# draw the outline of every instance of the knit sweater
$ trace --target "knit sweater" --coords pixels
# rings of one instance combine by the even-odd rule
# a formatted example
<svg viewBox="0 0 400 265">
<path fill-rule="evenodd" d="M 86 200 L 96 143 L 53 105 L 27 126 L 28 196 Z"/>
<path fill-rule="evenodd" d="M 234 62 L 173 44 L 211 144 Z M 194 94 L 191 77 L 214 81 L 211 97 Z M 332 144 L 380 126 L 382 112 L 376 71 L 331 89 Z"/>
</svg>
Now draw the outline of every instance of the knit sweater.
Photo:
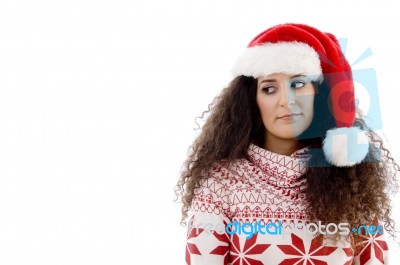
<svg viewBox="0 0 400 265">
<path fill-rule="evenodd" d="M 387 257 L 388 248 L 383 233 L 369 233 L 365 235 L 357 235 L 360 239 L 358 245 L 356 254 L 349 243 L 343 242 L 334 243 L 329 241 L 323 241 L 315 235 L 305 211 L 307 204 L 304 191 L 306 186 L 306 180 L 300 178 L 306 171 L 305 157 L 301 154 L 308 148 L 300 149 L 289 156 L 277 154 L 250 143 L 248 150 L 248 158 L 237 159 L 233 162 L 217 161 L 201 184 L 196 190 L 192 202 L 190 219 L 188 229 L 186 251 L 186 263 L 194 265 L 203 264 L 211 265 L 228 264 L 266 264 L 271 265 L 280 264 L 285 265 L 304 264 L 333 264 L 348 265 L 353 264 L 384 264 Z M 334 230 L 338 228 L 333 225 L 329 228 Z M 352 228 L 348 227 L 348 232 L 352 233 Z"/>
</svg>

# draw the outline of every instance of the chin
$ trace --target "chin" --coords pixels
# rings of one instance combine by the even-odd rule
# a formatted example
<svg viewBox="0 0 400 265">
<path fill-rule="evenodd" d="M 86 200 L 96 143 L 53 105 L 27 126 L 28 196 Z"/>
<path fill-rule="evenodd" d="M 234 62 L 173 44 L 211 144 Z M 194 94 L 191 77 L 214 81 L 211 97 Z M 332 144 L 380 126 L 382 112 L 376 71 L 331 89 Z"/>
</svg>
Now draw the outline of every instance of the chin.
<svg viewBox="0 0 400 265">
<path fill-rule="evenodd" d="M 288 139 L 293 139 L 301 135 L 304 131 L 305 130 L 299 130 L 297 129 L 293 130 L 292 126 L 290 129 L 286 128 L 282 128 L 284 129 L 278 131 L 276 135 L 276 136 L 280 138 L 290 140 Z"/>
<path fill-rule="evenodd" d="M 285 140 L 291 140 L 295 138 L 297 136 L 293 134 L 280 134 L 282 135 L 277 135 L 277 137 L 278 137 Z"/>
</svg>

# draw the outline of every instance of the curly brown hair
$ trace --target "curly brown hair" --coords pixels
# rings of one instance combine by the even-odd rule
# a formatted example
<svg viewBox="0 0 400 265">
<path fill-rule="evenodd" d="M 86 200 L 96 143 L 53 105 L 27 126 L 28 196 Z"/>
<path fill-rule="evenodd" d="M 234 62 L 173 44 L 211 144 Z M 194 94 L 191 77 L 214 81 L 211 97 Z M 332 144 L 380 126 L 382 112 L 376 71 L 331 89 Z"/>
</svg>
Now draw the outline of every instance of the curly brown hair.
<svg viewBox="0 0 400 265">
<path fill-rule="evenodd" d="M 307 213 L 311 221 L 321 221 L 322 224 L 347 222 L 350 228 L 372 223 L 377 219 L 384 222 L 384 227 L 391 235 L 395 236 L 394 222 L 391 217 L 390 193 L 396 192 L 398 188 L 396 174 L 400 169 L 398 165 L 391 156 L 389 150 L 383 146 L 383 141 L 377 133 L 367 127 L 362 119 L 357 118 L 354 125 L 366 130 L 370 140 L 370 145 L 367 157 L 359 164 L 349 167 L 338 167 L 328 164 L 322 152 L 312 154 L 308 166 L 307 172 L 302 176 L 307 182 L 307 187 L 305 191 L 308 204 Z M 202 115 L 209 114 L 200 134 L 191 146 L 188 156 L 175 189 L 176 196 L 181 198 L 183 204 L 181 224 L 185 225 L 191 205 L 195 190 L 216 161 L 231 161 L 242 158 L 248 158 L 247 151 L 250 143 L 263 147 L 265 130 L 256 102 L 257 84 L 257 79 L 252 77 L 238 76 L 229 83 L 213 101 Z M 316 87 L 317 91 L 314 102 L 314 109 L 318 109 L 309 128 L 298 137 L 299 141 L 315 150 L 321 150 L 322 142 L 327 130 L 335 127 L 335 122 L 329 110 L 330 106 L 328 102 L 329 91 L 328 86 L 324 83 Z"/>
</svg>

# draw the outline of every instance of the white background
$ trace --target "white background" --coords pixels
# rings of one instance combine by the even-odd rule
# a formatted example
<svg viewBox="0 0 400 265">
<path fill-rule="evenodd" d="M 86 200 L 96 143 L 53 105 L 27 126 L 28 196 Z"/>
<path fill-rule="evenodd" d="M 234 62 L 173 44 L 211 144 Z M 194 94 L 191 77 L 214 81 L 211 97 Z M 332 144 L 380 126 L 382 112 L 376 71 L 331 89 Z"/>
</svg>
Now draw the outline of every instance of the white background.
<svg viewBox="0 0 400 265">
<path fill-rule="evenodd" d="M 229 70 L 234 60 L 256 34 L 275 24 L 289 22 L 305 23 L 334 34 L 339 38 L 348 38 L 347 59 L 352 63 L 369 47 L 374 55 L 355 65 L 353 69 L 376 68 L 384 132 L 393 155 L 398 161 L 400 157 L 398 134 L 399 76 L 398 26 L 400 19 L 393 1 L 278 1 L 172 1 L 92 0 L 45 1 L 1 0 L 0 5 L 0 264 L 41 264 L 183 264 L 184 258 L 186 229 L 180 226 L 180 205 L 174 202 L 174 189 L 187 149 L 197 134 L 195 120 L 231 78 Z"/>
</svg>

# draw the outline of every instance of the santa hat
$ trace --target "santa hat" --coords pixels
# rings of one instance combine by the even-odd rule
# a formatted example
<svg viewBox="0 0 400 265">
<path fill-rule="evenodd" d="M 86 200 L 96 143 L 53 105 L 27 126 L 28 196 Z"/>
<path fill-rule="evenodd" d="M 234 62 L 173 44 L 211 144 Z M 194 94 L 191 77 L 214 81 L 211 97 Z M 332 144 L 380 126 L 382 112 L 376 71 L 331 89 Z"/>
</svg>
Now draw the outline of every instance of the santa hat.
<svg viewBox="0 0 400 265">
<path fill-rule="evenodd" d="M 338 167 L 351 166 L 361 162 L 368 153 L 368 139 L 366 132 L 357 127 L 352 127 L 355 120 L 356 113 L 353 82 L 351 68 L 341 51 L 339 43 L 335 36 L 329 33 L 324 33 L 308 25 L 288 23 L 275 26 L 262 32 L 251 41 L 246 49 L 237 60 L 232 69 L 234 76 L 250 76 L 255 78 L 275 73 L 302 74 L 310 77 L 312 81 L 320 83 L 324 81 L 328 85 L 333 115 L 337 126 L 327 131 L 323 144 L 323 150 L 327 161 Z M 357 141 L 357 144 L 348 149 L 348 141 Z"/>
</svg>

